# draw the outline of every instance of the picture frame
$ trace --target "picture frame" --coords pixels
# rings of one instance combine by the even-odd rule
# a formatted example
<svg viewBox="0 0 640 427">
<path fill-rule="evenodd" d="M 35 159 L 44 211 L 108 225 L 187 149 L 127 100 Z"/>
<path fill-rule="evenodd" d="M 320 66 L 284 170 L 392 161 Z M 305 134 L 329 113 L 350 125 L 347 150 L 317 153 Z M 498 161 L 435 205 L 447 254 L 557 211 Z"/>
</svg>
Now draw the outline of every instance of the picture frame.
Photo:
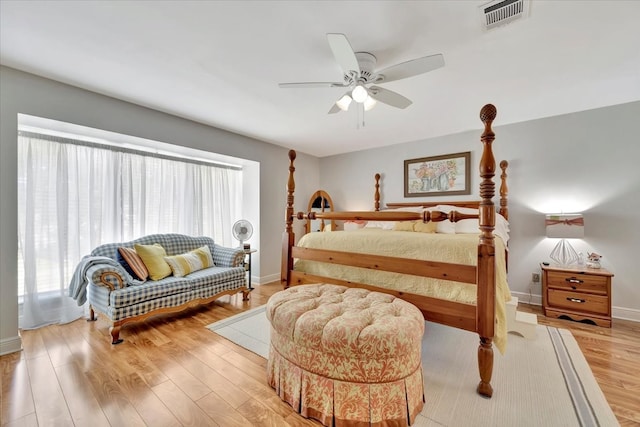
<svg viewBox="0 0 640 427">
<path fill-rule="evenodd" d="M 404 160 L 404 197 L 423 197 L 448 195 L 471 195 L 470 184 L 470 151 L 450 154 Z"/>
</svg>

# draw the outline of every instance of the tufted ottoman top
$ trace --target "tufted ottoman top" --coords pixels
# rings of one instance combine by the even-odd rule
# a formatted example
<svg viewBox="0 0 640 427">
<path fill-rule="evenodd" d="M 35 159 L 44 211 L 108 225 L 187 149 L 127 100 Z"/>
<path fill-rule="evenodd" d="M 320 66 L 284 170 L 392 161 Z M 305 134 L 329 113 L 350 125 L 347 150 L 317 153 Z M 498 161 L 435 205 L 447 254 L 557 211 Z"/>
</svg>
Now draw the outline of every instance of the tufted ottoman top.
<svg viewBox="0 0 640 427">
<path fill-rule="evenodd" d="M 330 378 L 354 381 L 387 381 L 401 378 L 414 371 L 420 363 L 421 342 L 424 331 L 424 319 L 422 313 L 414 305 L 390 295 L 356 288 L 325 284 L 295 286 L 275 294 L 268 300 L 266 314 L 272 328 L 271 337 L 272 346 L 285 358 L 310 371 Z"/>
</svg>

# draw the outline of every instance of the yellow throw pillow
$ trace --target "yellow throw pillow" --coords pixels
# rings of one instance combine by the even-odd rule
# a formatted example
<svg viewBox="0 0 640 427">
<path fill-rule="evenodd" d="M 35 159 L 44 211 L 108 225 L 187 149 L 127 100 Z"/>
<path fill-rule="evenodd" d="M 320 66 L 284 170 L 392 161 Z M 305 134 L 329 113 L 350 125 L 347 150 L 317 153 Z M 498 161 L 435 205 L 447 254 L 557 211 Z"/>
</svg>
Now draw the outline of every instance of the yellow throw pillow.
<svg viewBox="0 0 640 427">
<path fill-rule="evenodd" d="M 413 232 L 415 223 L 414 221 L 399 221 L 394 224 L 393 229 L 395 231 L 409 231 Z"/>
<path fill-rule="evenodd" d="M 435 233 L 437 228 L 437 224 L 434 222 L 430 221 L 425 223 L 420 221 L 419 221 L 415 223 L 414 229 L 416 232 L 431 233 Z"/>
<path fill-rule="evenodd" d="M 182 277 L 196 271 L 214 266 L 214 264 L 210 250 L 208 246 L 204 246 L 184 254 L 164 257 L 164 259 L 169 265 L 175 277 Z"/>
<path fill-rule="evenodd" d="M 165 249 L 158 243 L 151 245 L 144 245 L 136 244 L 134 245 L 136 252 L 140 257 L 148 270 L 150 279 L 156 281 L 164 278 L 172 274 L 172 271 L 169 265 L 163 258 L 167 255 Z"/>
</svg>

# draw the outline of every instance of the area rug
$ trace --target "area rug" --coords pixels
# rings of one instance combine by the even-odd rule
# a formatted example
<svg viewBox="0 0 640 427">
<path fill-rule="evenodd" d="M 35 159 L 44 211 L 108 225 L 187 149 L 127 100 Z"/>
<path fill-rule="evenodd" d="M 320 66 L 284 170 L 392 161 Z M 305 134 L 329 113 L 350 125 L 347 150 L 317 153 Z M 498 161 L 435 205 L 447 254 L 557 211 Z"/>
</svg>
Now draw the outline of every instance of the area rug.
<svg viewBox="0 0 640 427">
<path fill-rule="evenodd" d="M 413 426 L 449 426 L 453 427 L 482 426 L 613 426 L 619 425 L 576 342 L 569 330 L 537 325 L 537 338 L 530 340 L 510 334 L 505 355 L 495 352 L 492 382 L 494 393 L 491 399 L 482 398 L 474 391 L 478 381 L 477 356 L 478 338 L 476 334 L 426 321 L 425 333 L 422 344 L 422 354 L 426 400 L 424 408 Z M 263 357 L 268 358 L 270 326 L 265 315 L 265 305 L 207 326 L 210 330 Z"/>
</svg>

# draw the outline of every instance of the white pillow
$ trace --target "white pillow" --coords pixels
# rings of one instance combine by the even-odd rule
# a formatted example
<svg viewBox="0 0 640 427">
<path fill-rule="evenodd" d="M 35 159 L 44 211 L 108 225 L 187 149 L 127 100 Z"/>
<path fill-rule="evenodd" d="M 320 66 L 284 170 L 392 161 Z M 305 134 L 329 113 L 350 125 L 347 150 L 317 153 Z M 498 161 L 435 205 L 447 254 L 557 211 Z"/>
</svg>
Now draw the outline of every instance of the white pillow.
<svg viewBox="0 0 640 427">
<path fill-rule="evenodd" d="M 362 228 L 366 226 L 367 222 L 365 221 L 353 221 L 349 220 L 344 222 L 344 231 L 348 231 L 357 230 Z"/>
<path fill-rule="evenodd" d="M 391 230 L 393 229 L 395 225 L 395 221 L 368 221 L 366 225 L 363 227 L 368 228 L 377 228 L 385 230 Z"/>
<path fill-rule="evenodd" d="M 450 234 L 476 234 L 480 233 L 479 224 L 479 219 L 465 219 L 453 223 L 448 220 L 442 221 L 437 223 L 437 233 Z M 507 220 L 501 215 L 496 212 L 496 221 L 494 234 L 502 238 L 505 243 L 507 243 L 509 236 L 509 225 Z M 435 210 L 448 213 L 454 210 L 462 214 L 476 215 L 479 214 L 479 210 L 474 208 L 459 207 L 451 205 L 438 205 L 432 210 Z"/>
<path fill-rule="evenodd" d="M 478 210 L 448 205 L 438 205 L 432 208 L 429 208 L 430 211 L 439 211 L 448 214 L 450 211 L 455 210 L 461 213 L 470 214 L 477 214 Z M 456 225 L 447 219 L 436 223 L 436 233 L 445 234 L 456 234 Z M 463 210 L 468 210 L 464 213 Z"/>
<path fill-rule="evenodd" d="M 379 228 L 385 230 L 393 230 L 396 224 L 396 221 L 368 221 L 364 228 Z M 403 207 L 399 208 L 387 209 L 380 211 L 383 212 L 393 211 L 408 212 L 412 212 L 421 213 L 424 209 L 421 207 Z"/>
<path fill-rule="evenodd" d="M 461 207 L 450 205 L 437 205 L 434 209 L 434 210 L 441 211 L 447 213 L 448 213 L 454 210 L 462 214 L 471 214 L 471 215 L 480 213 L 478 209 L 472 208 Z"/>
<path fill-rule="evenodd" d="M 455 234 L 456 232 L 456 227 L 454 223 L 447 219 L 436 223 L 436 233 L 445 234 Z"/>
<path fill-rule="evenodd" d="M 476 234 L 480 233 L 479 224 L 479 219 L 465 219 L 455 223 L 455 234 Z M 495 235 L 501 237 L 504 243 L 507 243 L 509 239 L 509 225 L 507 220 L 500 214 L 496 213 L 496 222 L 494 232 Z"/>
<path fill-rule="evenodd" d="M 419 207 L 408 207 L 392 208 L 382 210 L 384 211 L 395 211 L 410 212 L 414 212 L 421 213 L 421 212 L 426 209 L 422 207 L 417 206 Z"/>
</svg>

